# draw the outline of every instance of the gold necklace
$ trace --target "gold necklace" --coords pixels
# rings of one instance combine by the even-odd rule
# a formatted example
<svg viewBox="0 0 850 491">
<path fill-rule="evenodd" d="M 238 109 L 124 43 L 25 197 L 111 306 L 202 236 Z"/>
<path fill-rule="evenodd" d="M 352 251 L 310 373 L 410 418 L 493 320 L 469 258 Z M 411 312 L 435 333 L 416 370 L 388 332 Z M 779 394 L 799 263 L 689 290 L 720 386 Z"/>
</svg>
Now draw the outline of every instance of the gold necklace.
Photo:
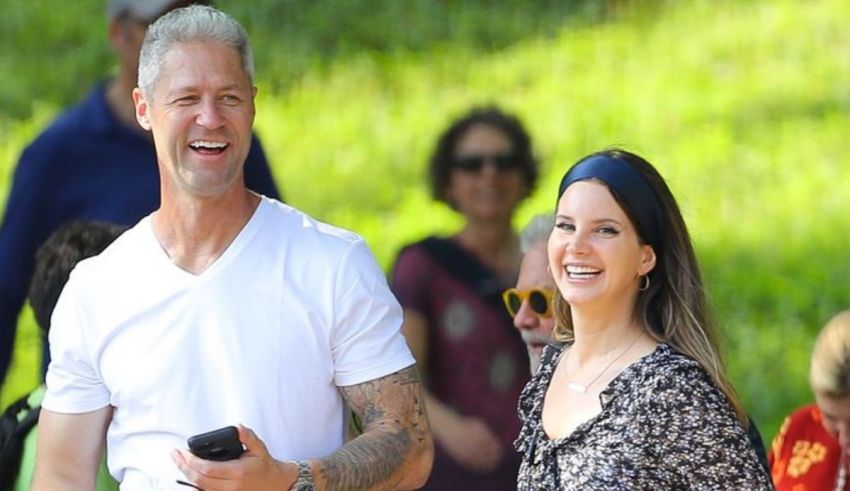
<svg viewBox="0 0 850 491">
<path fill-rule="evenodd" d="M 570 380 L 569 376 L 565 374 L 567 381 L 566 387 L 570 390 L 582 394 L 586 393 L 593 384 L 595 382 L 620 358 L 633 347 L 643 334 L 641 331 L 630 344 L 609 362 L 605 366 L 598 374 L 585 384 L 581 384 L 577 382 Z"/>
</svg>

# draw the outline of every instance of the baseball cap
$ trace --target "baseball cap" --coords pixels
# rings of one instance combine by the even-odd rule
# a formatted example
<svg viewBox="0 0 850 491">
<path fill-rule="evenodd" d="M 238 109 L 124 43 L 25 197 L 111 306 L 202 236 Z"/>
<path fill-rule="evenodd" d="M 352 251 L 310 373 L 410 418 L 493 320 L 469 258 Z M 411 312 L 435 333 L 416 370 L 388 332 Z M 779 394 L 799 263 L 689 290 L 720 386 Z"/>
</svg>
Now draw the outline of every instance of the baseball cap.
<svg viewBox="0 0 850 491">
<path fill-rule="evenodd" d="M 192 3 L 199 3 L 206 4 L 211 2 L 197 1 L 191 2 L 176 0 L 107 0 L 107 15 L 110 21 L 125 15 L 135 19 L 145 21 L 152 21 L 173 7 L 188 5 Z"/>
</svg>

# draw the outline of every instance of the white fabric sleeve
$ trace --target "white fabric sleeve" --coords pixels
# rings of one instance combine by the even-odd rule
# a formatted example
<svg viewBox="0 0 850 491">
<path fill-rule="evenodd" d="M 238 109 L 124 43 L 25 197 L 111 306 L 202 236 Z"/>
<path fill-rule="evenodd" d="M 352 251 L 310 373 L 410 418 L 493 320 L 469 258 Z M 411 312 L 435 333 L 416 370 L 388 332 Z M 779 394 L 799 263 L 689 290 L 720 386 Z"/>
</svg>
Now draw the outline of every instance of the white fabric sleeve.
<svg viewBox="0 0 850 491">
<path fill-rule="evenodd" d="M 93 411 L 109 405 L 109 394 L 98 374 L 91 356 L 93 350 L 88 346 L 86 334 L 87 323 L 81 309 L 78 285 L 72 274 L 59 299 L 52 315 L 49 342 L 51 358 L 46 377 L 47 389 L 42 403 L 43 407 L 53 412 L 75 414 Z"/>
<path fill-rule="evenodd" d="M 331 348 L 334 361 L 334 381 L 337 386 L 349 386 L 380 378 L 412 365 L 415 361 L 401 332 L 402 310 L 389 288 L 382 272 L 364 241 L 360 239 L 350 245 L 341 259 L 334 288 L 333 322 L 331 336 Z"/>
</svg>

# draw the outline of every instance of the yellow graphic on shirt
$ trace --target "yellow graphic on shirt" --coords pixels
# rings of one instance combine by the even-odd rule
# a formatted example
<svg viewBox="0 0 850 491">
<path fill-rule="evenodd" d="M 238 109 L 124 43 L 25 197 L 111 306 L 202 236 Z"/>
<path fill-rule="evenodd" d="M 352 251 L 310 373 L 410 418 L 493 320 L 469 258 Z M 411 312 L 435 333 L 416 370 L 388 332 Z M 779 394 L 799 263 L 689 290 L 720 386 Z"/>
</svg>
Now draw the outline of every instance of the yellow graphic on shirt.
<svg viewBox="0 0 850 491">
<path fill-rule="evenodd" d="M 789 427 L 791 420 L 790 416 L 785 418 L 776 437 L 774 439 L 772 443 L 772 450 L 774 455 L 776 459 L 779 459 L 784 442 L 785 436 Z"/>
<path fill-rule="evenodd" d="M 786 471 L 787 475 L 796 478 L 801 476 L 807 473 L 812 465 L 822 462 L 825 458 L 827 452 L 825 446 L 818 442 L 813 442 L 801 440 L 794 443 L 792 450 L 792 455 L 788 463 Z"/>
</svg>

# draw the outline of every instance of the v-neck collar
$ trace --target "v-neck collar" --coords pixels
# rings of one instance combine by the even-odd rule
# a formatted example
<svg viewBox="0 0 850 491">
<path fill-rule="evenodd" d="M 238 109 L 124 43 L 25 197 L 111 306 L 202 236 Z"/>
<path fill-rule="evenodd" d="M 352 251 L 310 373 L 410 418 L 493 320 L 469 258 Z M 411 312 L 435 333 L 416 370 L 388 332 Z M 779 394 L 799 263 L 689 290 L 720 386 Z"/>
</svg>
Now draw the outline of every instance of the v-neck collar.
<svg viewBox="0 0 850 491">
<path fill-rule="evenodd" d="M 201 272 L 197 274 L 192 273 L 178 266 L 172 260 L 156 237 L 153 227 L 152 214 L 146 217 L 146 231 L 152 243 L 157 263 L 161 265 L 170 277 L 184 281 L 197 282 L 217 275 L 219 271 L 225 268 L 246 246 L 261 227 L 263 221 L 268 214 L 267 210 L 269 206 L 266 197 L 261 196 L 258 204 L 249 219 L 222 253 L 206 268 Z"/>
</svg>

